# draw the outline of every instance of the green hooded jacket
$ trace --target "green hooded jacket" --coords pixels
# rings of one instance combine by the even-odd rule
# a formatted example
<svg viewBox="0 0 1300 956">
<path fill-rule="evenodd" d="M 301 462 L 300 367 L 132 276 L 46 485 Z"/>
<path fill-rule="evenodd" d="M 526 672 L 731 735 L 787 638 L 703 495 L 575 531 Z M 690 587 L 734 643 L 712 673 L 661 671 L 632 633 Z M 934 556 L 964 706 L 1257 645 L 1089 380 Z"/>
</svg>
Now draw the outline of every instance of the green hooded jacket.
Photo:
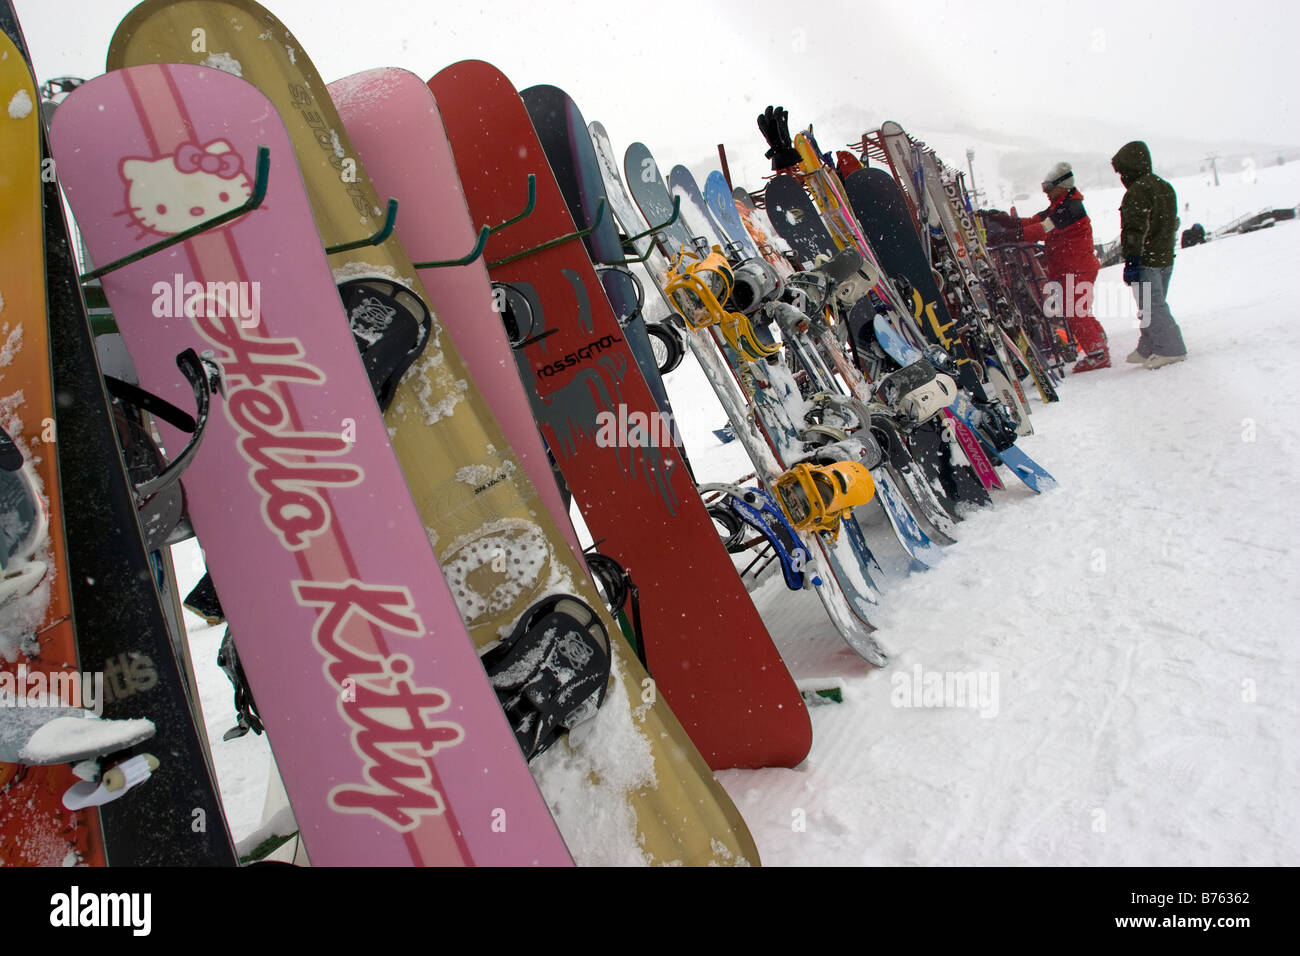
<svg viewBox="0 0 1300 956">
<path fill-rule="evenodd" d="M 1121 148 L 1112 159 L 1112 166 L 1127 189 L 1121 205 L 1121 250 L 1124 257 L 1140 256 L 1143 266 L 1157 268 L 1171 267 L 1174 262 L 1175 239 L 1179 225 L 1176 192 L 1170 184 L 1153 173 L 1149 149 L 1143 141 L 1131 141 Z"/>
</svg>

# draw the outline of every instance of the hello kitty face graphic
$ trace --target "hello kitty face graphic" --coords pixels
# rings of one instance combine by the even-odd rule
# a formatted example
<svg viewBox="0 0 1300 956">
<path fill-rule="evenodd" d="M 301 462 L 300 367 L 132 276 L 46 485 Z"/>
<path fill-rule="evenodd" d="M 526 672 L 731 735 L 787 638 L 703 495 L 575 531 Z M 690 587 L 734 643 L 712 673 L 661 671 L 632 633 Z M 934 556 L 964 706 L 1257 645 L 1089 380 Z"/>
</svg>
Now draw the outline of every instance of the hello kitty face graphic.
<svg viewBox="0 0 1300 956">
<path fill-rule="evenodd" d="M 127 209 L 118 214 L 130 216 L 131 223 L 141 229 L 140 238 L 149 232 L 161 235 L 173 235 L 237 207 L 246 201 L 251 193 L 252 185 L 241 158 L 225 140 L 217 139 L 201 147 L 192 143 L 181 146 L 174 154 L 155 159 L 127 158 L 120 162 L 120 175 L 127 185 Z"/>
</svg>

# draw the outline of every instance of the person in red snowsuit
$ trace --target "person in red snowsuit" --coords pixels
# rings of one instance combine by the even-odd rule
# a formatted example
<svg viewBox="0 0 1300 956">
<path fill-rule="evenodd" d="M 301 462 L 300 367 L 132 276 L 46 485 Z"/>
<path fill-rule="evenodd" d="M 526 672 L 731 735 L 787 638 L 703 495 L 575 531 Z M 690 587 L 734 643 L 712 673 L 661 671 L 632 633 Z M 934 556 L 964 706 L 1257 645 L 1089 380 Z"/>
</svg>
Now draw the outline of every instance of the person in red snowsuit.
<svg viewBox="0 0 1300 956">
<path fill-rule="evenodd" d="M 1031 218 L 1022 219 L 1003 213 L 995 213 L 990 217 L 1001 225 L 1020 233 L 1026 242 L 1043 242 L 1048 285 L 1044 291 L 1046 301 L 1059 303 L 1076 342 L 1086 356 L 1072 368 L 1075 373 L 1110 367 L 1110 358 L 1106 334 L 1092 314 L 1093 287 L 1101 265 L 1095 254 L 1090 220 L 1083 205 L 1082 196 L 1076 188 L 1071 167 L 1062 161 L 1051 168 L 1041 185 L 1049 200 L 1049 207 Z"/>
</svg>

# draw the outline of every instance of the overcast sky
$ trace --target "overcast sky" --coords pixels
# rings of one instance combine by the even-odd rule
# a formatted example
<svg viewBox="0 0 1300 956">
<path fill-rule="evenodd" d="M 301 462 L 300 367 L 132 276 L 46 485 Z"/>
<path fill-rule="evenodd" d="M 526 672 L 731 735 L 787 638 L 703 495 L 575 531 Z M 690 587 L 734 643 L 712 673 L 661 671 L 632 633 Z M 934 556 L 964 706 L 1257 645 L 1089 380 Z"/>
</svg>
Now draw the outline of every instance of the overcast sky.
<svg viewBox="0 0 1300 956">
<path fill-rule="evenodd" d="M 819 0 L 816 19 L 796 20 L 789 2 L 706 0 L 692 4 L 600 3 L 584 0 L 501 0 L 480 4 L 426 0 L 270 0 L 268 7 L 294 32 L 326 81 L 375 66 L 401 66 L 426 78 L 456 60 L 474 58 L 492 61 L 520 87 L 547 82 L 568 90 L 588 120 L 602 120 L 617 144 L 643 139 L 655 152 L 686 151 L 660 160 L 692 162 L 725 141 L 730 152 L 761 165 L 763 146 L 753 118 L 767 103 L 782 102 L 791 112 L 792 126 L 806 125 L 835 103 L 850 103 L 917 128 L 964 123 L 1107 152 L 1117 146 L 1112 132 L 1091 132 L 1093 120 L 1120 127 L 1124 139 L 1177 136 L 1300 145 L 1296 61 L 1300 51 L 1300 4 L 1243 0 L 1147 2 L 1143 0 L 1018 0 L 859 2 Z M 108 42 L 117 23 L 135 5 L 129 0 L 14 0 L 41 80 L 60 74 L 92 76 L 102 72 Z M 863 130 L 827 130 L 820 124 L 824 147 L 836 146 Z"/>
</svg>

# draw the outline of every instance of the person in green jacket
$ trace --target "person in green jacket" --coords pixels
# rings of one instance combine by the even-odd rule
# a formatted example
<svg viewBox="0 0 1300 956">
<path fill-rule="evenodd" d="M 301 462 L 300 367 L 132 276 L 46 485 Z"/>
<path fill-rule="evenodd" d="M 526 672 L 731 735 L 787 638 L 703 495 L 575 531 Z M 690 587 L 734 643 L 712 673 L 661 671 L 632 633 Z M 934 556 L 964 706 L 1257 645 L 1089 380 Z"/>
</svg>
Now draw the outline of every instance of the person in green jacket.
<svg viewBox="0 0 1300 956">
<path fill-rule="evenodd" d="M 1137 347 L 1127 358 L 1128 363 L 1140 363 L 1149 370 L 1185 360 L 1187 352 L 1180 329 L 1169 310 L 1166 297 L 1174 262 L 1174 247 L 1179 224 L 1175 191 L 1170 184 L 1153 173 L 1150 152 L 1144 141 L 1131 141 L 1121 148 L 1110 161 L 1126 189 L 1121 208 L 1121 249 L 1125 263 L 1122 279 L 1133 288 L 1142 318 L 1142 328 Z"/>
</svg>

